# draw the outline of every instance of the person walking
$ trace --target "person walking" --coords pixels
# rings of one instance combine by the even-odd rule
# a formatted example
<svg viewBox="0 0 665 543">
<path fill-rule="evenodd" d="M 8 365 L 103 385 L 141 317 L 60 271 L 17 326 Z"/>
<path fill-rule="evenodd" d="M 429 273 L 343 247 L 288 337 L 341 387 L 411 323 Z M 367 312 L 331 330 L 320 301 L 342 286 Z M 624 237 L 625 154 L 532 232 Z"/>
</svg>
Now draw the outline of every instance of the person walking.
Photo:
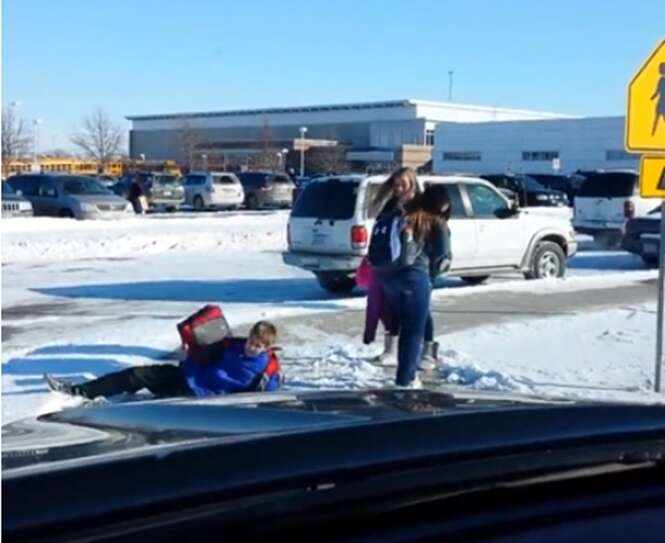
<svg viewBox="0 0 665 543">
<path fill-rule="evenodd" d="M 431 282 L 439 273 L 441 265 L 450 251 L 443 213 L 450 204 L 445 186 L 431 185 L 424 193 L 416 195 L 404 204 L 404 215 L 396 213 L 378 218 L 373 230 L 369 253 L 370 262 L 399 321 L 398 360 L 396 382 L 397 386 L 413 386 L 417 384 L 416 371 L 419 363 L 429 314 Z"/>
</svg>

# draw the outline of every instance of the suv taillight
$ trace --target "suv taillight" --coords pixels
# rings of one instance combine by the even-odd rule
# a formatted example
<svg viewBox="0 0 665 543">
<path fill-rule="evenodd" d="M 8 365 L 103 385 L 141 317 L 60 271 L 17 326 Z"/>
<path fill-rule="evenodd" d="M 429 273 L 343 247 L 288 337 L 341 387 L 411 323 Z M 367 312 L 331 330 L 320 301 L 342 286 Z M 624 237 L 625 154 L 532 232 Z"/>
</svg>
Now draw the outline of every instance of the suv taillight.
<svg viewBox="0 0 665 543">
<path fill-rule="evenodd" d="M 624 215 L 626 219 L 630 219 L 634 217 L 635 215 L 635 205 L 633 201 L 629 200 L 625 200 L 624 203 Z"/>
<path fill-rule="evenodd" d="M 366 227 L 362 225 L 356 225 L 351 228 L 351 243 L 353 249 L 361 249 L 366 247 L 368 242 L 368 233 Z"/>
</svg>

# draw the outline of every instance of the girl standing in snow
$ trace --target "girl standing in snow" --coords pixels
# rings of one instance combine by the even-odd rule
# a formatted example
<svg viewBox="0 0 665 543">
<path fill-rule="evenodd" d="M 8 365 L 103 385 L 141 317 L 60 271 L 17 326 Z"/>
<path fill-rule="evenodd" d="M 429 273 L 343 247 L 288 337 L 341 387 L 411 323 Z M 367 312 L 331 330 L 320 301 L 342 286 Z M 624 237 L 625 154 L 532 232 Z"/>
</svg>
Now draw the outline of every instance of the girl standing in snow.
<svg viewBox="0 0 665 543">
<path fill-rule="evenodd" d="M 391 224 L 398 224 L 399 252 L 396 258 L 383 259 L 388 265 L 374 268 L 385 294 L 398 318 L 399 324 L 398 364 L 396 385 L 407 386 L 415 384 L 417 367 L 420 360 L 423 338 L 426 330 L 430 304 L 431 282 L 439 273 L 442 265 L 450 256 L 449 240 L 445 216 L 450 206 L 447 190 L 441 185 L 432 185 L 424 193 L 416 195 L 404 205 L 404 215 Z M 379 240 L 379 234 L 373 233 L 370 257 L 374 257 L 373 263 L 378 260 L 378 249 L 386 243 Z M 381 221 L 381 228 L 389 221 Z"/>
</svg>

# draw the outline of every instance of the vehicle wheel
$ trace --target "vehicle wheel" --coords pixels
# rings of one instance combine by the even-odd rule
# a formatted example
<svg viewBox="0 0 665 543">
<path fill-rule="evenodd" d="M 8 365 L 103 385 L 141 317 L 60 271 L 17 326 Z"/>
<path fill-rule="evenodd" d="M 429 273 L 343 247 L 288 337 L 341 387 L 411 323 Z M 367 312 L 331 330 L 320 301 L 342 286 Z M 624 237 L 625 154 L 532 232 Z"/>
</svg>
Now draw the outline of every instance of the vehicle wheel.
<svg viewBox="0 0 665 543">
<path fill-rule="evenodd" d="M 546 241 L 538 243 L 533 253 L 529 271 L 524 274 L 527 279 L 536 279 L 562 277 L 564 276 L 566 267 L 566 257 L 562 248 L 557 243 Z"/>
<path fill-rule="evenodd" d="M 356 284 L 354 276 L 344 272 L 322 272 L 316 274 L 317 279 L 322 288 L 329 292 L 339 294 L 348 293 L 352 291 Z"/>
<path fill-rule="evenodd" d="M 645 265 L 650 268 L 658 268 L 659 266 L 659 261 L 658 256 L 650 255 L 641 255 L 641 257 Z"/>
<path fill-rule="evenodd" d="M 200 195 L 198 195 L 194 197 L 193 202 L 193 206 L 196 211 L 203 211 L 205 207 L 203 199 Z"/>
<path fill-rule="evenodd" d="M 470 285 L 478 285 L 483 283 L 488 280 L 490 276 L 489 275 L 486 275 L 482 276 L 462 276 L 461 278 L 462 280 Z"/>
<path fill-rule="evenodd" d="M 622 234 L 615 232 L 604 232 L 594 235 L 594 240 L 601 248 L 609 250 L 616 249 L 620 247 L 622 239 Z"/>
<path fill-rule="evenodd" d="M 61 209 L 58 214 L 59 217 L 64 218 L 75 218 L 75 216 L 73 212 L 69 209 L 64 208 L 66 209 Z"/>
<path fill-rule="evenodd" d="M 259 208 L 258 201 L 257 197 L 255 195 L 251 194 L 249 196 L 248 194 L 246 201 L 246 205 L 247 209 L 253 210 L 257 210 Z"/>
</svg>

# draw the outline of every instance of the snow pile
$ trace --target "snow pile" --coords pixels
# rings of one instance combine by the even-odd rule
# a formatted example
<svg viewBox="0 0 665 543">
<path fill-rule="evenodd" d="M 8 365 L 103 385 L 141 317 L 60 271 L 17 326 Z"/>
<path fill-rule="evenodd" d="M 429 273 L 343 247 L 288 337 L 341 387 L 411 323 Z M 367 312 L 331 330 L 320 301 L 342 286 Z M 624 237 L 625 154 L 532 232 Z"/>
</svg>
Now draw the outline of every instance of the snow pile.
<svg viewBox="0 0 665 543">
<path fill-rule="evenodd" d="M 3 262 L 54 261 L 81 259 L 134 257 L 140 255 L 215 250 L 283 250 L 286 246 L 286 225 L 288 218 L 288 210 L 258 213 L 224 213 L 200 215 L 196 214 L 172 216 L 149 215 L 110 221 L 85 221 L 40 217 L 28 219 L 14 219 L 3 221 Z"/>
</svg>

